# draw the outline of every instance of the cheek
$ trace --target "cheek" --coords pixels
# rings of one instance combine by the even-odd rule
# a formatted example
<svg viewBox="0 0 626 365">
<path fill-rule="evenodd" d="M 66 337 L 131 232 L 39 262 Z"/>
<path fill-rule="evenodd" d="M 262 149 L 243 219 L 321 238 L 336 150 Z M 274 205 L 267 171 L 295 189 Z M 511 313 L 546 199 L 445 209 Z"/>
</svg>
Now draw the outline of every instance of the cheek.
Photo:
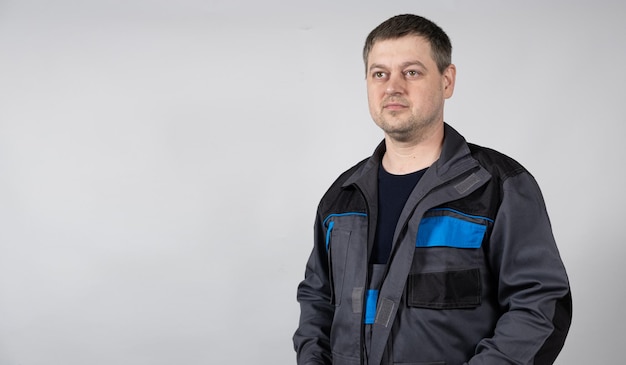
<svg viewBox="0 0 626 365">
<path fill-rule="evenodd" d="M 371 91 L 368 88 L 367 93 L 367 98 L 368 104 L 370 108 L 371 109 L 375 103 L 375 99 Z"/>
<path fill-rule="evenodd" d="M 376 107 L 376 106 L 381 104 L 382 99 L 379 91 L 374 88 L 368 87 L 367 90 L 367 97 L 370 108 Z"/>
<path fill-rule="evenodd" d="M 375 120 L 377 119 L 381 112 L 380 107 L 381 104 L 378 98 L 377 98 L 369 92 L 368 93 L 367 95 L 368 99 L 368 104 L 370 116 Z"/>
<path fill-rule="evenodd" d="M 414 106 L 418 106 L 423 109 L 429 109 L 427 108 L 438 107 L 439 101 L 442 97 L 442 90 L 435 90 L 427 88 L 424 88 L 413 93 L 412 101 Z"/>
<path fill-rule="evenodd" d="M 372 117 L 374 117 L 379 114 L 379 113 L 376 106 L 372 101 L 368 99 L 369 112 Z"/>
</svg>

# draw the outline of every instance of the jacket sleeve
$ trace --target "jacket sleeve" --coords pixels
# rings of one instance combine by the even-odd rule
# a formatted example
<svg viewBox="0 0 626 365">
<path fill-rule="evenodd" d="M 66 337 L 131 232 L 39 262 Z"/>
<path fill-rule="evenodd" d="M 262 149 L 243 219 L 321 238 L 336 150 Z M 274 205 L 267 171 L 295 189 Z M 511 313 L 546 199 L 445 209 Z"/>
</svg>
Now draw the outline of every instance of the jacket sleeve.
<svg viewBox="0 0 626 365">
<path fill-rule="evenodd" d="M 297 364 L 302 365 L 331 365 L 330 332 L 334 310 L 334 306 L 331 302 L 331 294 L 328 264 L 328 260 L 325 243 L 325 236 L 322 222 L 318 214 L 315 225 L 314 244 L 313 250 L 306 265 L 305 278 L 298 287 L 297 294 L 297 299 L 300 304 L 301 312 L 299 326 L 293 337 L 294 345 L 297 355 Z"/>
<path fill-rule="evenodd" d="M 488 248 L 488 259 L 498 285 L 498 301 L 504 312 L 497 323 L 493 336 L 482 340 L 477 346 L 475 356 L 469 360 L 468 365 L 491 364 L 552 364 L 562 348 L 571 323 L 572 306 L 569 282 L 555 242 L 542 195 L 536 182 L 530 174 L 523 172 L 504 181 L 502 202 L 496 217 Z"/>
</svg>

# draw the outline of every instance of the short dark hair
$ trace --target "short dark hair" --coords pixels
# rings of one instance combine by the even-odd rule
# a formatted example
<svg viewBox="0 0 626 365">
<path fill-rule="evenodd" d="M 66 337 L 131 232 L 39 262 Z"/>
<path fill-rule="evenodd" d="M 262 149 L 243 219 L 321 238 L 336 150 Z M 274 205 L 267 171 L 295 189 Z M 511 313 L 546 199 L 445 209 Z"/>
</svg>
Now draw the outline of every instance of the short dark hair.
<svg viewBox="0 0 626 365">
<path fill-rule="evenodd" d="M 446 33 L 437 25 L 433 22 L 420 16 L 411 14 L 405 14 L 392 17 L 382 23 L 371 31 L 366 40 L 363 50 L 363 57 L 367 73 L 367 65 L 369 53 L 377 41 L 400 38 L 404 36 L 411 35 L 421 36 L 427 40 L 431 47 L 432 56 L 436 63 L 440 73 L 443 73 L 447 67 L 451 64 L 451 58 L 452 48 L 450 40 Z"/>
</svg>

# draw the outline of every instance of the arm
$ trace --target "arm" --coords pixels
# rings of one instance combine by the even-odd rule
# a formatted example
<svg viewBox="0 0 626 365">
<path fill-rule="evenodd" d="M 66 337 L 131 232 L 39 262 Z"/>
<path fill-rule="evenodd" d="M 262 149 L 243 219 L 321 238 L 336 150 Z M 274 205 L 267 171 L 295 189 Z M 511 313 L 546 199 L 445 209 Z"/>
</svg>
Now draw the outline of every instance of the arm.
<svg viewBox="0 0 626 365">
<path fill-rule="evenodd" d="M 478 344 L 475 356 L 466 364 L 470 365 L 489 364 L 552 364 L 563 346 L 571 321 L 571 297 L 568 279 L 554 239 L 542 195 L 533 177 L 526 172 L 507 179 L 504 183 L 502 202 L 495 221 L 489 248 L 488 259 L 498 285 L 498 301 L 504 312 L 497 323 L 493 337 L 484 339 Z"/>
<path fill-rule="evenodd" d="M 330 331 L 334 310 L 334 306 L 331 302 L 328 262 L 321 219 L 318 217 L 315 224 L 314 247 L 306 266 L 305 278 L 298 287 L 297 298 L 301 308 L 301 313 L 299 326 L 293 338 L 295 348 L 297 355 L 297 364 L 302 365 L 331 365 Z"/>
</svg>

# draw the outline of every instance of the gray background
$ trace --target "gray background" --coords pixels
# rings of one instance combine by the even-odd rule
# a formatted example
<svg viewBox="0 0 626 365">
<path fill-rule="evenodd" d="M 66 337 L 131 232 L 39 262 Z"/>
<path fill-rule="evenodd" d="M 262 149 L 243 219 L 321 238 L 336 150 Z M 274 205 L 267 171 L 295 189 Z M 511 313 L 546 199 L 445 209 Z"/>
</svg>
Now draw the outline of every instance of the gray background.
<svg viewBox="0 0 626 365">
<path fill-rule="evenodd" d="M 447 102 L 446 120 L 473 142 L 495 148 L 517 159 L 535 175 L 543 190 L 559 246 L 571 279 L 575 312 L 571 335 L 557 364 L 601 364 L 622 358 L 625 335 L 623 264 L 626 241 L 623 227 L 624 189 L 624 112 L 626 5 L 619 1 L 333 1 L 158 1 L 0 0 L 0 365 L 81 364 L 287 364 L 296 362 L 291 342 L 299 311 L 294 294 L 311 247 L 314 214 L 319 198 L 339 173 L 369 154 L 383 136 L 368 116 L 361 51 L 366 34 L 383 20 L 398 13 L 413 12 L 429 17 L 443 27 L 452 39 L 458 74 L 455 96 Z"/>
</svg>

